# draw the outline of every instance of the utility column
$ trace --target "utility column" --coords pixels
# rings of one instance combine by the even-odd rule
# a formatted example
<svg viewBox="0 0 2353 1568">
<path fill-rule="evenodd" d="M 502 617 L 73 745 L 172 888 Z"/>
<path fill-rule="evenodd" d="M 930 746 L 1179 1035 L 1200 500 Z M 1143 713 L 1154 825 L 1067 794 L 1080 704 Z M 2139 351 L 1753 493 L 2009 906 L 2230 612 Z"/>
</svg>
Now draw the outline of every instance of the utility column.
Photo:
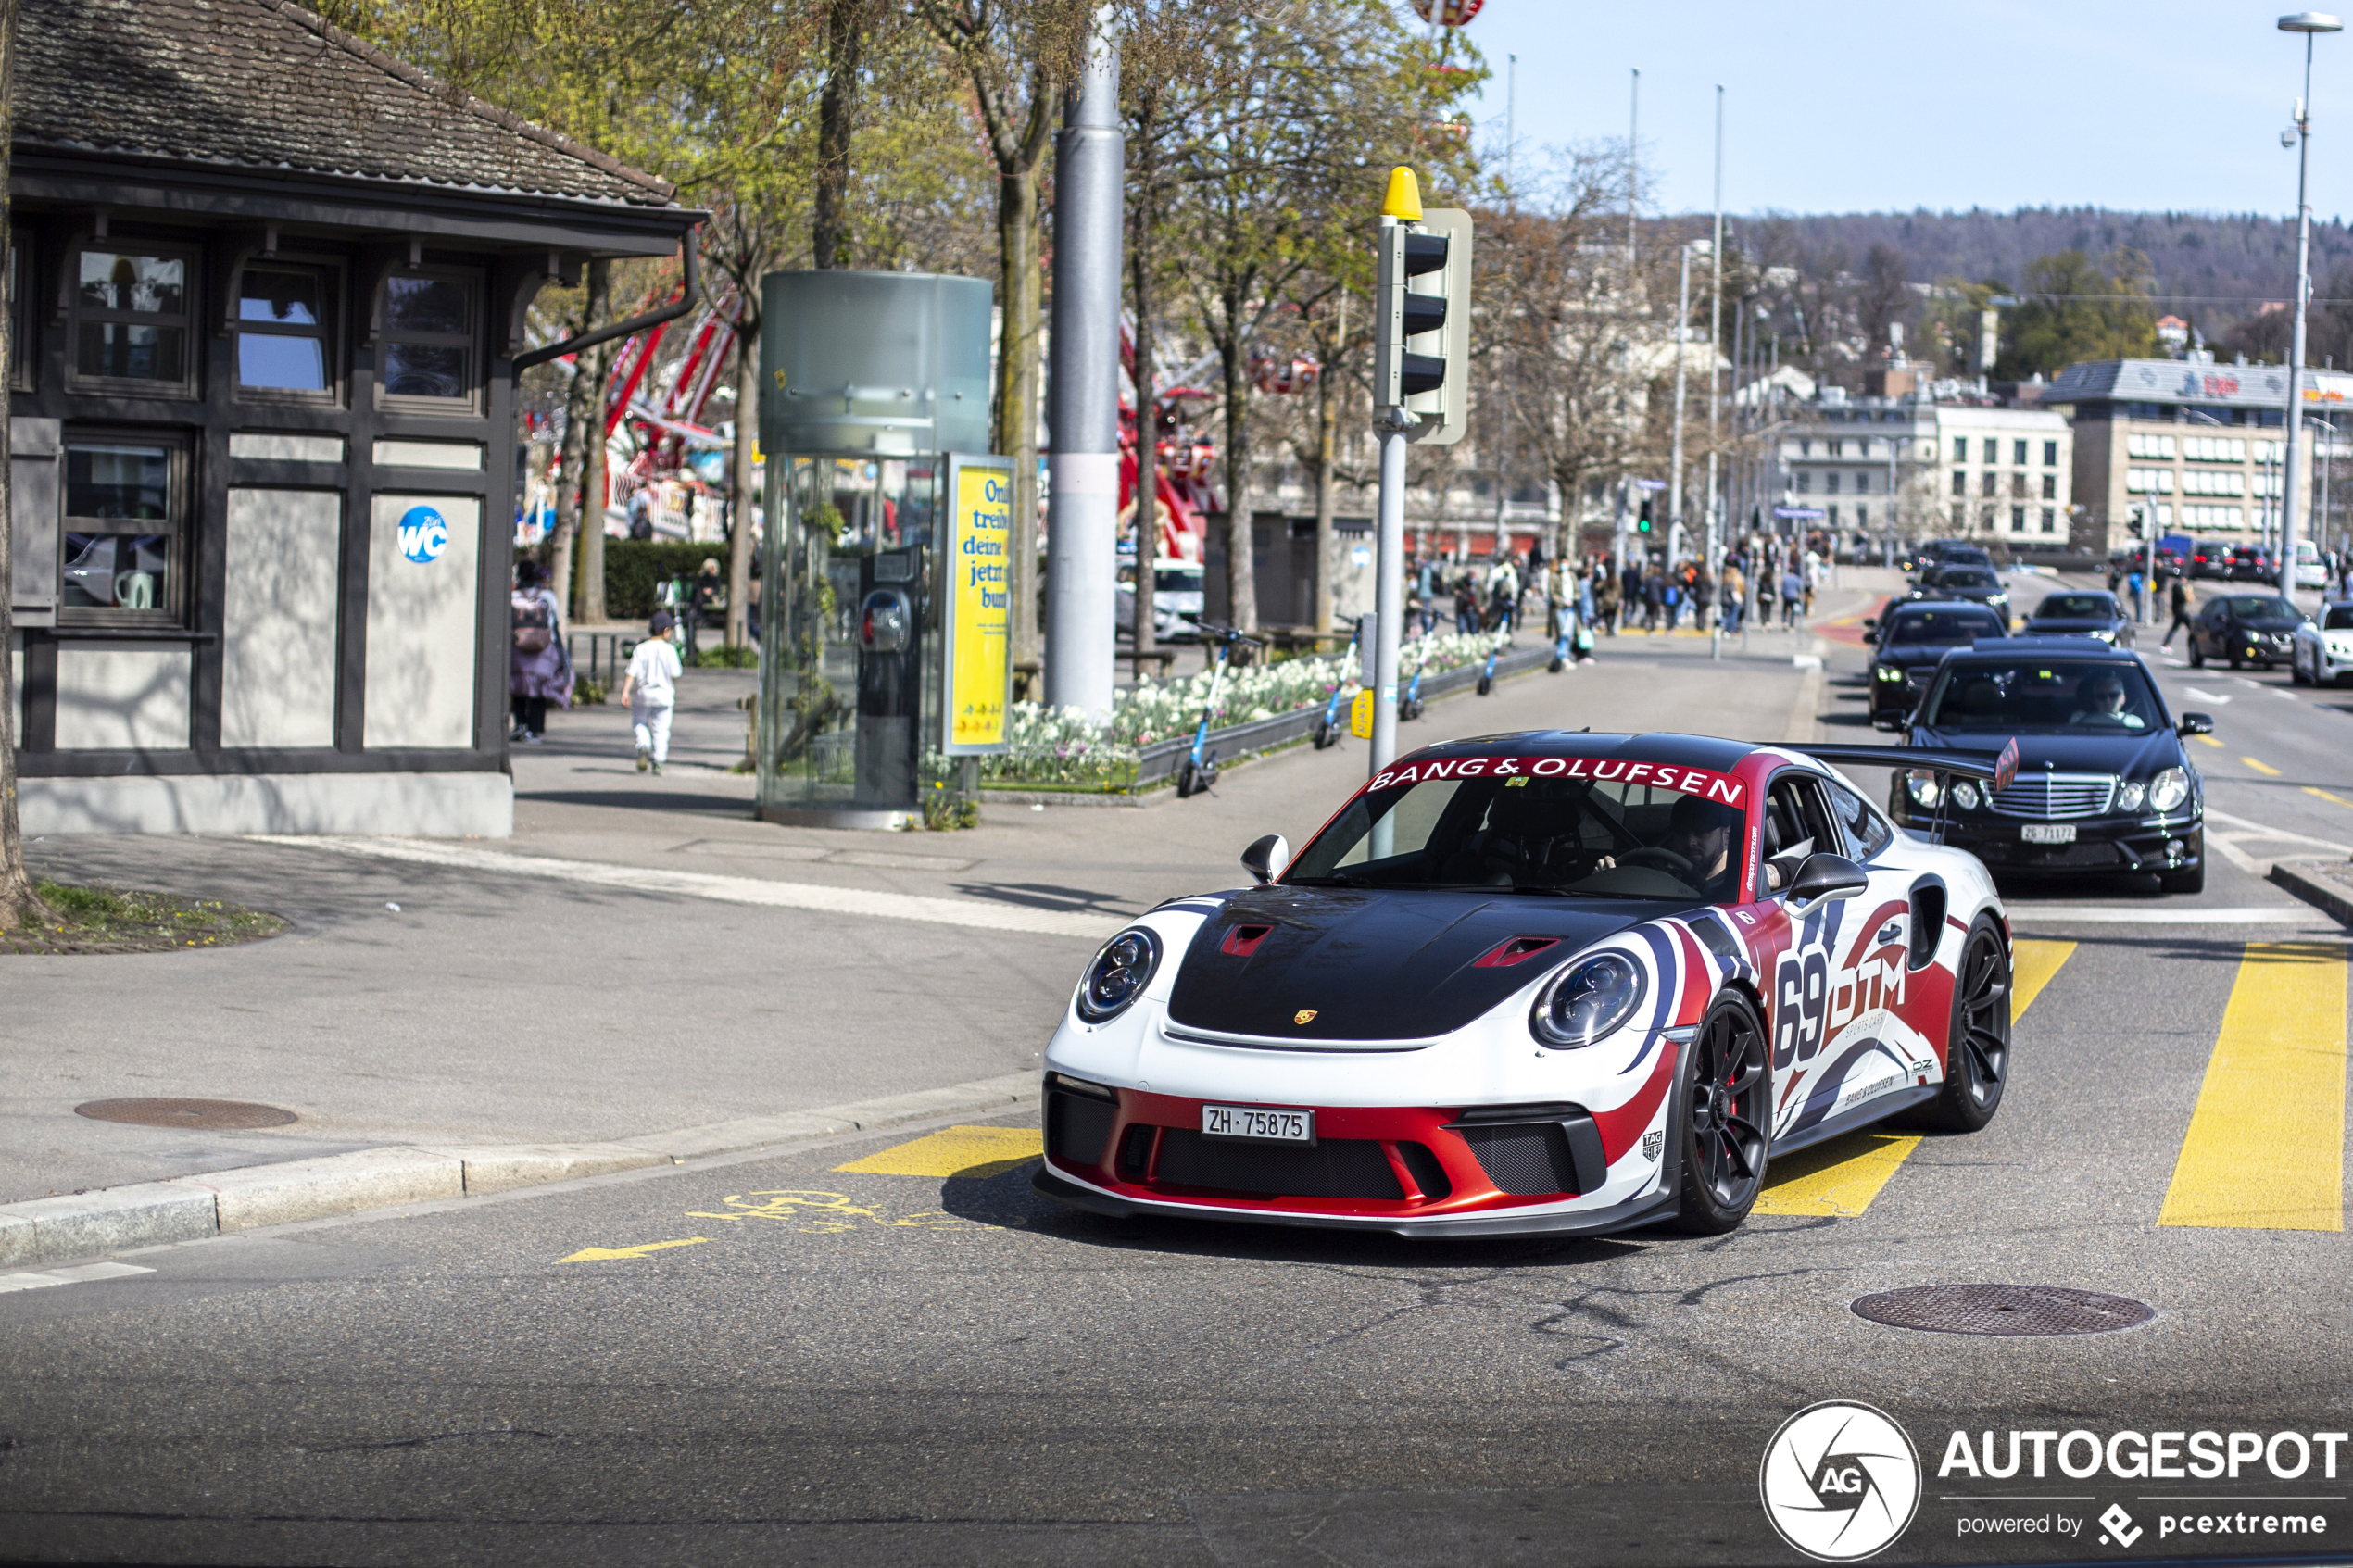
<svg viewBox="0 0 2353 1568">
<path fill-rule="evenodd" d="M 1098 21 L 1081 79 L 1065 99 L 1065 124 L 1057 144 L 1056 236 L 1049 417 L 1051 436 L 1044 694 L 1047 704 L 1079 708 L 1097 722 L 1109 722 L 1114 693 L 1121 274 L 1123 260 L 1124 137 L 1118 110 L 1119 49 Z M 1139 547 L 1139 571 L 1151 571 L 1152 551 Z"/>
</svg>

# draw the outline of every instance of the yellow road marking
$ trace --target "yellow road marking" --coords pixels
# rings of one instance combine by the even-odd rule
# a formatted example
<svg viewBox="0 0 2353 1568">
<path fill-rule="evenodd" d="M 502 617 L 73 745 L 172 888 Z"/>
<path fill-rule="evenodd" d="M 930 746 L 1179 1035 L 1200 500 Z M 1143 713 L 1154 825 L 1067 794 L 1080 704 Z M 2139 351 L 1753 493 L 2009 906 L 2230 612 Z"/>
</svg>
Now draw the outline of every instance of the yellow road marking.
<svg viewBox="0 0 2353 1568">
<path fill-rule="evenodd" d="M 897 1174 L 940 1178 L 959 1176 L 983 1178 L 1007 1171 L 1042 1155 L 1042 1133 L 1037 1129 L 963 1125 L 951 1127 L 834 1168 L 837 1172 Z"/>
<path fill-rule="evenodd" d="M 2342 1231 L 2347 1060 L 2347 961 L 2341 944 L 2248 944 L 2158 1220 L 2159 1225 Z"/>
<path fill-rule="evenodd" d="M 2221 748 L 2224 744 L 2218 738 L 2208 734 L 2200 734 L 2190 737 L 2197 741 L 2213 747 Z"/>
<path fill-rule="evenodd" d="M 2281 771 L 2251 757 L 2243 756 L 2241 759 L 2242 763 L 2267 776 L 2276 777 L 2281 775 Z"/>
<path fill-rule="evenodd" d="M 2353 799 L 2349 799 L 2316 786 L 2303 786 L 2303 792 L 2307 794 L 2349 809 L 2353 809 Z"/>
<path fill-rule="evenodd" d="M 2055 976 L 2076 950 L 2077 943 L 2070 941 L 2020 939 L 2013 944 L 2012 1017 L 2014 1024 L 2047 984 Z"/>
<path fill-rule="evenodd" d="M 1842 1136 L 1771 1162 L 1766 1185 L 1752 1210 L 1760 1214 L 1854 1217 L 1861 1215 L 1922 1138 L 1917 1135 L 1896 1135 L 1867 1130 Z"/>
<path fill-rule="evenodd" d="M 710 1238 L 698 1237 L 664 1241 L 616 1248 L 589 1248 L 557 1261 L 560 1263 L 599 1261 L 612 1261 L 637 1258 L 659 1250 L 707 1242 Z"/>
<path fill-rule="evenodd" d="M 720 1200 L 729 1208 L 722 1211 L 687 1211 L 689 1217 L 736 1222 L 758 1218 L 789 1223 L 794 1229 L 810 1234 L 837 1234 L 862 1228 L 860 1223 L 887 1229 L 989 1230 L 1003 1228 L 963 1219 L 941 1210 L 926 1210 L 891 1218 L 881 1206 L 857 1206 L 846 1195 L 806 1189 L 769 1189 L 744 1195 L 728 1195 Z"/>
</svg>

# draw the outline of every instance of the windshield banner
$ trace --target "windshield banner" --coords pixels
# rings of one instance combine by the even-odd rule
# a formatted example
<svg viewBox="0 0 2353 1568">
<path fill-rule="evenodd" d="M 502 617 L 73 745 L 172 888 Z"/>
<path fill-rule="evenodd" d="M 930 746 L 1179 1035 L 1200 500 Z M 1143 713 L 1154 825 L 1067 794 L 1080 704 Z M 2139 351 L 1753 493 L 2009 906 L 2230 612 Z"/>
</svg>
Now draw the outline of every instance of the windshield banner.
<svg viewBox="0 0 2353 1568">
<path fill-rule="evenodd" d="M 1448 779 L 1490 778 L 1571 778 L 1654 786 L 1701 797 L 1739 809 L 1744 807 L 1745 783 L 1730 775 L 1680 765 L 1613 759 L 1543 757 L 1440 759 L 1389 770 L 1374 777 L 1365 788 L 1374 791 Z"/>
</svg>

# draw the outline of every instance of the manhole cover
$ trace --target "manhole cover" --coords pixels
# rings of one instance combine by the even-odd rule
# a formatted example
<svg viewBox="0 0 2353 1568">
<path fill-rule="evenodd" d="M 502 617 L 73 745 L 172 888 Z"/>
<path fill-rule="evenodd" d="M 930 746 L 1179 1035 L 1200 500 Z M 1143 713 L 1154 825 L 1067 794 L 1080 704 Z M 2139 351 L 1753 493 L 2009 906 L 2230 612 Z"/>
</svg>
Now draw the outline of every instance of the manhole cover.
<svg viewBox="0 0 2353 1568">
<path fill-rule="evenodd" d="M 2106 1333 L 2135 1326 L 2154 1317 L 2153 1309 L 2138 1300 L 2102 1293 L 2042 1286 L 1970 1285 L 1922 1286 L 1871 1295 L 1855 1300 L 1851 1311 L 1866 1320 L 1891 1326 L 1923 1331 L 1991 1336 L 2048 1336 Z"/>
<path fill-rule="evenodd" d="M 294 1123 L 297 1119 L 292 1111 L 258 1103 L 188 1098 L 123 1098 L 89 1102 L 74 1108 L 77 1114 L 88 1118 L 122 1123 L 201 1130 L 237 1130 L 277 1126 Z"/>
</svg>

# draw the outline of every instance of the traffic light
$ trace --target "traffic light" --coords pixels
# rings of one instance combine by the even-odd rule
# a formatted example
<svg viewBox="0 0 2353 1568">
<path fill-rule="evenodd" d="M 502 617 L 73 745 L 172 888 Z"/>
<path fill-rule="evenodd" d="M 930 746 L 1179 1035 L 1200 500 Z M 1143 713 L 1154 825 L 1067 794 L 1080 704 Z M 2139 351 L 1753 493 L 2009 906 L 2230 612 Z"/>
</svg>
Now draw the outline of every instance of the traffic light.
<svg viewBox="0 0 2353 1568">
<path fill-rule="evenodd" d="M 2139 506 L 2131 506 L 2128 511 L 2128 531 L 2131 537 L 2137 539 L 2144 537 L 2145 508 Z"/>
<path fill-rule="evenodd" d="M 1467 213 L 1459 209 L 1422 209 L 1413 170 L 1401 165 L 1392 170 L 1380 219 L 1376 303 L 1375 403 L 1381 408 L 1403 407 L 1416 420 L 1409 440 L 1444 445 L 1460 440 L 1466 429 L 1468 395 L 1467 356 L 1473 225 Z"/>
<path fill-rule="evenodd" d="M 1650 534 L 1653 531 L 1652 501 L 1646 497 L 1641 502 L 1636 521 L 1636 532 L 1641 534 Z"/>
</svg>

